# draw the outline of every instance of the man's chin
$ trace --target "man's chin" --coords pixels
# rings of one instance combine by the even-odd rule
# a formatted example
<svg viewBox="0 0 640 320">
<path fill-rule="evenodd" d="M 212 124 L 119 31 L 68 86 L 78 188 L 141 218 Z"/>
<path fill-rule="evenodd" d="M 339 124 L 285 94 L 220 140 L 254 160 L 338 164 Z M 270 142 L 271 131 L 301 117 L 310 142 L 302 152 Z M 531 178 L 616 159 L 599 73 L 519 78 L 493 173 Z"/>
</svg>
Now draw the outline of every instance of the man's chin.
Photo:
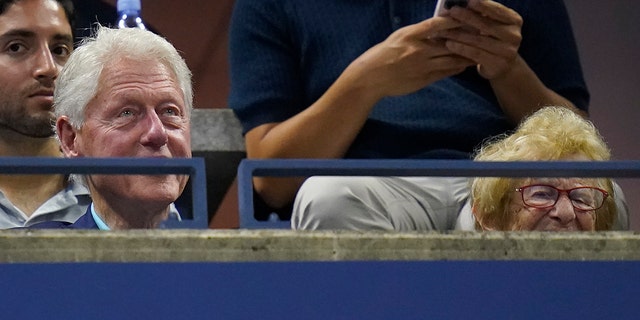
<svg viewBox="0 0 640 320">
<path fill-rule="evenodd" d="M 137 198 L 140 202 L 157 203 L 163 206 L 166 204 L 167 206 L 171 203 L 177 200 L 181 193 L 181 192 L 178 186 L 171 186 L 165 185 L 158 183 L 147 183 L 143 184 L 138 184 L 139 187 L 137 191 L 131 191 L 134 192 L 138 195 Z"/>
<path fill-rule="evenodd" d="M 34 138 L 49 138 L 55 136 L 55 131 L 53 130 L 53 126 L 36 126 L 28 127 L 24 126 L 18 127 L 10 125 L 4 123 L 0 123 L 0 128 L 6 129 L 27 137 Z"/>
</svg>

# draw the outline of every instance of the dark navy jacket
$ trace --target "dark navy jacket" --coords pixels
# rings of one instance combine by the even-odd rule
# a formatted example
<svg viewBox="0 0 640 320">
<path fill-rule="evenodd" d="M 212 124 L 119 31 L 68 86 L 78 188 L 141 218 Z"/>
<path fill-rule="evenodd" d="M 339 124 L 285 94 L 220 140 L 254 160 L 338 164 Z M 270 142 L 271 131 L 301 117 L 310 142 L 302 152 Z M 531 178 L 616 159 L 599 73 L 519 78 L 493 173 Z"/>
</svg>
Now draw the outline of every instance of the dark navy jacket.
<svg viewBox="0 0 640 320">
<path fill-rule="evenodd" d="M 95 221 L 92 216 L 91 211 L 91 206 L 89 206 L 85 214 L 84 214 L 74 223 L 58 221 L 49 221 L 38 223 L 28 227 L 30 229 L 99 229 Z"/>
</svg>

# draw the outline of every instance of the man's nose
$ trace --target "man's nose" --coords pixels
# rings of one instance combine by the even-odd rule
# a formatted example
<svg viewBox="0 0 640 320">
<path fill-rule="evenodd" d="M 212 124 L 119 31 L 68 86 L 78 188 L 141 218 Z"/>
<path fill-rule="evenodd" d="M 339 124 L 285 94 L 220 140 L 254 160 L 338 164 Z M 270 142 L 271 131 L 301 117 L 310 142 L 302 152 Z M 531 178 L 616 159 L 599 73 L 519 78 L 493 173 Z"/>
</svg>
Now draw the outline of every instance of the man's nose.
<svg viewBox="0 0 640 320">
<path fill-rule="evenodd" d="M 53 55 L 48 47 L 44 47 L 40 49 L 35 58 L 34 75 L 35 79 L 46 79 L 55 80 L 59 73 L 62 66 L 56 62 Z"/>
<path fill-rule="evenodd" d="M 141 142 L 143 145 L 157 148 L 165 145 L 168 141 L 168 135 L 165 127 L 159 116 L 154 112 L 150 112 L 145 116 L 144 123 L 143 133 L 141 138 Z"/>
</svg>

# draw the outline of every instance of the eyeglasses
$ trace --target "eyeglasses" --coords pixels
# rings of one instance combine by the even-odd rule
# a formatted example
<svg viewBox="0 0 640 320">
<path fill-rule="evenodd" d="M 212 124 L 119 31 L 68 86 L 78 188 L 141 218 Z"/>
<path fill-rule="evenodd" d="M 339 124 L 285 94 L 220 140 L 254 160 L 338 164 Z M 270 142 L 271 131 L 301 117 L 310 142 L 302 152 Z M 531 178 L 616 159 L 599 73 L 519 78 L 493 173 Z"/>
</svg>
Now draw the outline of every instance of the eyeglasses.
<svg viewBox="0 0 640 320">
<path fill-rule="evenodd" d="M 590 211 L 598 209 L 603 206 L 605 200 L 609 194 L 604 190 L 594 187 L 580 187 L 564 190 L 548 185 L 531 185 L 518 188 L 514 190 L 521 193 L 523 202 L 526 206 L 542 209 L 553 207 L 557 202 L 562 193 L 566 193 L 574 208 L 583 211 Z"/>
</svg>

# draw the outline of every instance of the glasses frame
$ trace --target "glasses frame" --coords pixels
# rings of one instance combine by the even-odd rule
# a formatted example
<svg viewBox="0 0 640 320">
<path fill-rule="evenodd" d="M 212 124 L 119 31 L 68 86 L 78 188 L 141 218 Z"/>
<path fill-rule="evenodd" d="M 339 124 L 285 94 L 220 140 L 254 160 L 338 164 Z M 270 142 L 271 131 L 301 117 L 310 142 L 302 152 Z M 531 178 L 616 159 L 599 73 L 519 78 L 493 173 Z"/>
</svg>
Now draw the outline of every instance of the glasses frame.
<svg viewBox="0 0 640 320">
<path fill-rule="evenodd" d="M 533 184 L 519 187 L 514 190 L 520 193 L 523 204 L 529 207 L 540 209 L 547 209 L 555 206 L 563 193 L 567 195 L 567 197 L 570 201 L 574 209 L 582 211 L 594 211 L 599 209 L 603 207 L 606 199 L 608 198 L 609 194 L 607 191 L 597 187 L 587 186 L 582 186 L 569 189 L 560 189 L 551 185 L 541 184 Z M 598 207 L 591 209 L 587 210 L 580 208 L 576 207 L 573 200 L 569 197 L 569 193 L 574 190 L 579 189 L 586 189 L 590 189 L 597 190 L 603 194 L 602 203 Z M 549 187 L 558 191 L 558 195 L 553 204 L 546 206 L 540 206 L 532 205 L 528 204 L 525 198 L 523 191 L 531 187 Z"/>
</svg>

